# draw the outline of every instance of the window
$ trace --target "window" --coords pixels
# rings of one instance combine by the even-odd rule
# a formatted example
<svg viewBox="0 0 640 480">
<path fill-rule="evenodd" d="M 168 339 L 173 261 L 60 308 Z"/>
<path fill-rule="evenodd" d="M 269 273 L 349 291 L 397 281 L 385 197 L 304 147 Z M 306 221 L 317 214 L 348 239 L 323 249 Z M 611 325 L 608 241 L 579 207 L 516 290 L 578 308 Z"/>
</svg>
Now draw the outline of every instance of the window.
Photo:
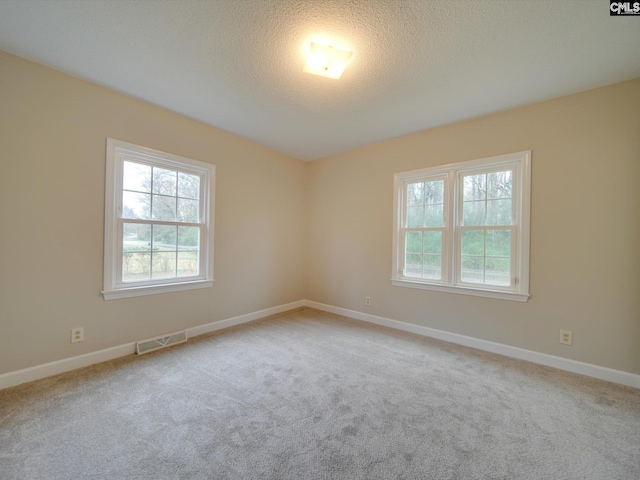
<svg viewBox="0 0 640 480">
<path fill-rule="evenodd" d="M 105 208 L 105 255 L 103 296 L 105 300 L 213 286 L 213 257 L 213 196 L 215 167 L 209 164 L 107 138 Z"/>
<path fill-rule="evenodd" d="M 529 295 L 529 228 L 531 151 L 526 151 L 467 162 L 395 174 L 394 180 L 394 226 L 392 285 L 429 289 L 527 302 Z"/>
</svg>

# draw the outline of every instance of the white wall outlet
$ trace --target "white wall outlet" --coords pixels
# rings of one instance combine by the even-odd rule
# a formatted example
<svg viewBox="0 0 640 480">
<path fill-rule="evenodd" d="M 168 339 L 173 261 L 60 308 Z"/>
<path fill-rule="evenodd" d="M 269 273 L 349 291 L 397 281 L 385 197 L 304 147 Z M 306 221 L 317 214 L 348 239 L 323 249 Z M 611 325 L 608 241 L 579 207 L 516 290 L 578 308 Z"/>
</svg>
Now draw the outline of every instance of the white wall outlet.
<svg viewBox="0 0 640 480">
<path fill-rule="evenodd" d="M 370 306 L 371 304 L 371 297 L 367 296 L 365 298 L 365 305 Z"/>
<path fill-rule="evenodd" d="M 559 342 L 562 344 L 571 346 L 572 344 L 572 331 L 565 330 L 561 330 L 560 333 L 560 337 Z"/>
<path fill-rule="evenodd" d="M 84 328 L 82 327 L 71 328 L 71 343 L 75 343 L 84 341 Z"/>
</svg>

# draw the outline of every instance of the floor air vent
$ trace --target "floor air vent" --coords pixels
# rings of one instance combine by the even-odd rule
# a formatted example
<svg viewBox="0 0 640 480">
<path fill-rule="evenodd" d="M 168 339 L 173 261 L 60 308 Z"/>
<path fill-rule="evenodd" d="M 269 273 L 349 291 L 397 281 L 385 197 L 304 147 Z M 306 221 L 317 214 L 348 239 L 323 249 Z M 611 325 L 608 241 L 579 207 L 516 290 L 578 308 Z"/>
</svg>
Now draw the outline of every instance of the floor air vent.
<svg viewBox="0 0 640 480">
<path fill-rule="evenodd" d="M 136 353 L 139 355 L 151 352 L 168 346 L 186 342 L 187 341 L 186 332 L 182 331 L 136 342 Z"/>
</svg>

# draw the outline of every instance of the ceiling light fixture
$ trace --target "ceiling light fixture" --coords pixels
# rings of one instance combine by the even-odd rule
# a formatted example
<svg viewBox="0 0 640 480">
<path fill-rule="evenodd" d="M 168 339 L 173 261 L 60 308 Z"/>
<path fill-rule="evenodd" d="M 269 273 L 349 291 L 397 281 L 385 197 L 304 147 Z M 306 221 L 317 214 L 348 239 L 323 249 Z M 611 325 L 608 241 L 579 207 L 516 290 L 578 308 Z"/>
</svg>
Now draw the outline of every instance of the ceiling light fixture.
<svg viewBox="0 0 640 480">
<path fill-rule="evenodd" d="M 306 64 L 303 70 L 304 72 L 335 79 L 340 78 L 353 52 L 346 51 L 329 46 L 321 45 L 315 42 L 311 42 L 310 48 Z"/>
</svg>

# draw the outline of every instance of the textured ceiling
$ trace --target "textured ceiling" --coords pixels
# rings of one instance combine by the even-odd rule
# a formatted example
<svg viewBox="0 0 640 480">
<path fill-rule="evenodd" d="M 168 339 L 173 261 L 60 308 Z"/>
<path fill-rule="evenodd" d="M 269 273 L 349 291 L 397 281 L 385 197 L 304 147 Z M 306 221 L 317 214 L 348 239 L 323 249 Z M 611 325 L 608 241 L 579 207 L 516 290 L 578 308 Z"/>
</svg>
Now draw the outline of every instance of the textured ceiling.
<svg viewBox="0 0 640 480">
<path fill-rule="evenodd" d="M 0 0 L 0 49 L 145 100 L 307 161 L 429 128 L 640 76 L 640 17 L 610 17 L 607 0 L 564 0 L 560 1 L 472 0 L 429 1 L 425 0 L 184 0 L 172 1 L 150 0 Z M 312 40 L 325 41 L 355 52 L 340 81 L 303 73 L 305 49 Z"/>
</svg>

